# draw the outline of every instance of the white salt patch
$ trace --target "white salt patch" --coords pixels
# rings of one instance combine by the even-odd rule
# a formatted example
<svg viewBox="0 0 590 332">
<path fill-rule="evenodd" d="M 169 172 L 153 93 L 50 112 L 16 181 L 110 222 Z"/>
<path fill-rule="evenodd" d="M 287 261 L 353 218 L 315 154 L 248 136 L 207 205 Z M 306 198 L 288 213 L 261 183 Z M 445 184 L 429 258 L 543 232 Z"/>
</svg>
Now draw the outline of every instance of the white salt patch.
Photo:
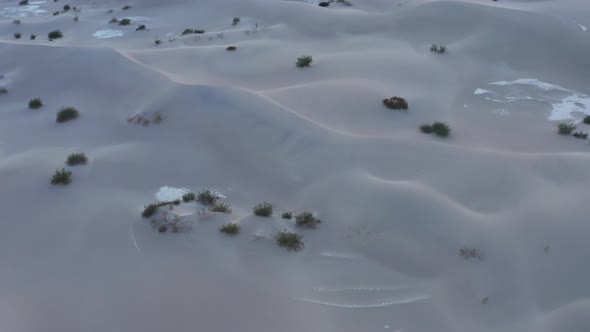
<svg viewBox="0 0 590 332">
<path fill-rule="evenodd" d="M 389 329 L 391 327 L 388 325 L 384 325 L 385 330 L 386 329 Z"/>
<path fill-rule="evenodd" d="M 493 113 L 500 116 L 509 116 L 510 114 L 507 110 L 503 109 L 497 109 L 499 110 L 494 110 Z"/>
<path fill-rule="evenodd" d="M 585 25 L 579 24 L 578 25 L 581 29 L 581 30 L 585 32 L 586 30 L 587 32 L 587 27 L 583 26 Z"/>
<path fill-rule="evenodd" d="M 112 30 L 107 29 L 103 30 L 99 30 L 94 33 L 93 36 L 99 39 L 103 39 L 110 38 L 119 37 L 124 35 L 124 32 L 119 30 Z"/>
<path fill-rule="evenodd" d="M 160 189 L 156 195 L 157 200 L 162 201 L 172 201 L 178 199 L 182 199 L 183 195 L 190 192 L 190 190 L 185 188 L 176 188 L 165 186 L 160 188 Z"/>
<path fill-rule="evenodd" d="M 422 295 L 412 296 L 384 302 L 372 304 L 343 304 L 332 302 L 326 302 L 309 299 L 301 298 L 297 298 L 294 300 L 311 303 L 329 306 L 344 308 L 366 308 L 385 307 L 399 304 L 403 304 L 415 302 L 424 300 L 432 298 L 430 296 Z"/>
<path fill-rule="evenodd" d="M 0 16 L 8 17 L 13 18 L 21 18 L 26 17 L 31 15 L 33 16 L 37 16 L 47 12 L 48 11 L 41 9 L 41 5 L 47 1 L 35 1 L 37 2 L 32 2 L 28 5 L 21 6 L 15 7 L 7 7 L 0 11 Z"/>
<path fill-rule="evenodd" d="M 489 93 L 491 93 L 491 91 L 486 90 L 478 88 L 474 92 L 475 95 L 479 95 Z"/>
<path fill-rule="evenodd" d="M 568 120 L 574 118 L 571 113 L 578 112 L 586 115 L 590 115 L 590 97 L 586 95 L 580 95 L 575 93 L 572 95 L 568 96 L 563 99 L 561 103 L 552 104 L 553 110 L 551 114 L 548 118 L 550 120 Z"/>
<path fill-rule="evenodd" d="M 131 16 L 127 17 L 123 17 L 129 19 L 133 22 L 138 22 L 151 21 L 152 19 L 148 17 L 138 16 Z"/>
<path fill-rule="evenodd" d="M 502 81 L 490 83 L 488 84 L 501 86 L 518 85 L 524 85 L 535 86 L 545 91 L 557 90 L 569 92 L 570 91 L 560 86 L 551 84 L 550 83 L 542 82 L 536 79 L 519 79 L 512 81 Z"/>
</svg>

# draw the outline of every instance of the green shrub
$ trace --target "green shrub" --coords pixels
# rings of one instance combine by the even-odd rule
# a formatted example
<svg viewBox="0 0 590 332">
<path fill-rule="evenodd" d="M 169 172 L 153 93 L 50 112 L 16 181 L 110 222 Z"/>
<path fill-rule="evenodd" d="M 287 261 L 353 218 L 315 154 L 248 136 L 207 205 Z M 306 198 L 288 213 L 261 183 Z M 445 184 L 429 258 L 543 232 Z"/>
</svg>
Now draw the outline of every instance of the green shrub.
<svg viewBox="0 0 590 332">
<path fill-rule="evenodd" d="M 297 226 L 303 228 L 309 228 L 314 229 L 318 226 L 317 225 L 321 223 L 321 220 L 313 215 L 311 212 L 306 211 L 299 214 L 295 217 L 296 223 Z"/>
<path fill-rule="evenodd" d="M 297 251 L 303 248 L 304 244 L 302 241 L 302 236 L 296 233 L 290 232 L 283 230 L 276 235 L 275 239 L 278 246 L 287 248 L 289 250 Z"/>
<path fill-rule="evenodd" d="M 123 18 L 125 19 L 121 19 L 118 24 L 122 26 L 130 25 L 131 24 L 131 20 L 127 18 Z"/>
<path fill-rule="evenodd" d="M 223 203 L 218 203 L 216 204 L 210 208 L 211 213 L 212 212 L 227 213 L 227 214 L 231 213 L 231 209 L 229 204 Z"/>
<path fill-rule="evenodd" d="M 154 41 L 155 45 L 160 45 L 162 41 L 157 37 L 155 37 Z"/>
<path fill-rule="evenodd" d="M 440 45 L 432 44 L 430 51 L 435 53 L 442 54 L 446 52 L 446 46 Z"/>
<path fill-rule="evenodd" d="M 16 39 L 20 39 L 22 35 L 20 32 L 16 32 L 15 34 L 14 32 L 14 38 Z"/>
<path fill-rule="evenodd" d="M 433 132 L 433 130 L 432 125 L 428 124 L 424 124 L 419 127 L 419 128 L 422 133 L 424 133 L 429 134 Z"/>
<path fill-rule="evenodd" d="M 299 68 L 309 67 L 313 61 L 313 60 L 312 56 L 302 56 L 298 58 L 297 59 L 296 66 Z"/>
<path fill-rule="evenodd" d="M 190 29 L 188 28 L 184 30 L 181 34 L 181 35 L 185 35 L 192 34 L 194 33 L 194 29 Z"/>
<path fill-rule="evenodd" d="M 55 11 L 54 13 L 53 11 L 53 16 L 55 16 L 59 15 L 59 11 Z"/>
<path fill-rule="evenodd" d="M 254 214 L 257 216 L 267 217 L 271 216 L 273 212 L 273 205 L 267 202 L 263 203 L 257 204 L 253 209 Z"/>
<path fill-rule="evenodd" d="M 38 109 L 42 107 L 43 105 L 42 100 L 38 98 L 34 98 L 29 101 L 28 106 L 29 109 Z"/>
<path fill-rule="evenodd" d="M 55 30 L 48 33 L 48 37 L 50 40 L 62 38 L 63 37 L 63 33 L 59 30 Z"/>
<path fill-rule="evenodd" d="M 557 126 L 558 130 L 557 131 L 558 134 L 565 135 L 570 135 L 576 128 L 577 127 L 573 124 L 563 123 L 558 123 Z"/>
<path fill-rule="evenodd" d="M 238 48 L 235 46 L 229 46 L 225 49 L 228 51 L 234 51 Z"/>
<path fill-rule="evenodd" d="M 61 170 L 57 170 L 53 176 L 51 180 L 51 184 L 56 185 L 60 184 L 67 185 L 72 182 L 71 181 L 72 172 L 68 171 L 63 168 Z"/>
<path fill-rule="evenodd" d="M 31 40 L 35 40 L 36 39 L 36 35 L 35 34 L 31 34 L 30 37 Z"/>
<path fill-rule="evenodd" d="M 195 193 L 191 192 L 189 193 L 187 193 L 182 196 L 183 201 L 186 202 L 194 201 L 196 197 Z"/>
<path fill-rule="evenodd" d="M 57 115 L 56 122 L 60 123 L 68 121 L 73 120 L 79 117 L 79 113 L 78 110 L 73 107 L 63 107 L 58 111 Z"/>
<path fill-rule="evenodd" d="M 159 207 L 159 205 L 155 203 L 151 203 L 144 207 L 144 209 L 141 215 L 142 217 L 147 218 L 151 217 L 152 216 L 158 211 Z"/>
<path fill-rule="evenodd" d="M 241 228 L 239 224 L 237 223 L 229 223 L 222 225 L 219 229 L 220 232 L 230 235 L 237 235 L 240 231 Z"/>
<path fill-rule="evenodd" d="M 204 34 L 205 32 L 205 30 L 201 29 L 195 29 L 194 32 L 196 34 Z"/>
<path fill-rule="evenodd" d="M 240 18 L 238 17 L 234 17 L 232 21 L 232 25 L 235 26 L 240 22 Z"/>
<path fill-rule="evenodd" d="M 432 129 L 433 133 L 441 137 L 447 137 L 449 136 L 451 131 L 450 127 L 446 124 L 441 122 L 434 122 L 432 125 Z"/>
<path fill-rule="evenodd" d="M 140 25 L 136 28 L 136 31 L 139 31 L 146 30 L 146 26 L 142 24 Z"/>
<path fill-rule="evenodd" d="M 590 116 L 585 116 L 583 119 L 583 123 L 586 124 L 590 124 Z"/>
<path fill-rule="evenodd" d="M 581 139 L 586 139 L 588 135 L 588 133 L 587 132 L 577 131 L 572 134 L 573 137 Z"/>
<path fill-rule="evenodd" d="M 203 189 L 205 190 L 200 191 L 197 196 L 197 202 L 198 200 L 201 204 L 208 205 L 212 205 L 216 204 L 216 203 L 219 198 L 217 194 L 212 191 L 208 189 Z"/>
<path fill-rule="evenodd" d="M 291 219 L 292 217 L 292 212 L 285 212 L 283 213 L 282 213 L 281 217 L 284 219 Z"/>
<path fill-rule="evenodd" d="M 129 5 L 124 5 L 126 6 L 122 7 L 122 10 L 127 10 L 133 8 Z"/>
<path fill-rule="evenodd" d="M 408 103 L 404 98 L 395 96 L 388 99 L 385 99 L 382 101 L 385 106 L 391 109 L 397 110 L 401 109 L 402 110 L 407 110 L 409 107 Z"/>
<path fill-rule="evenodd" d="M 115 23 L 119 23 L 119 19 L 115 17 L 114 17 L 110 19 L 109 22 L 111 24 Z"/>
<path fill-rule="evenodd" d="M 64 11 L 66 12 L 70 10 L 71 9 L 70 5 L 64 5 L 63 8 Z"/>
<path fill-rule="evenodd" d="M 86 164 L 88 160 L 87 156 L 83 153 L 73 153 L 69 155 L 68 156 L 66 162 L 67 165 L 72 166 L 78 165 L 82 165 Z"/>
<path fill-rule="evenodd" d="M 331 4 L 329 2 L 323 1 L 325 2 L 320 2 L 318 5 L 321 7 L 327 7 Z"/>
</svg>

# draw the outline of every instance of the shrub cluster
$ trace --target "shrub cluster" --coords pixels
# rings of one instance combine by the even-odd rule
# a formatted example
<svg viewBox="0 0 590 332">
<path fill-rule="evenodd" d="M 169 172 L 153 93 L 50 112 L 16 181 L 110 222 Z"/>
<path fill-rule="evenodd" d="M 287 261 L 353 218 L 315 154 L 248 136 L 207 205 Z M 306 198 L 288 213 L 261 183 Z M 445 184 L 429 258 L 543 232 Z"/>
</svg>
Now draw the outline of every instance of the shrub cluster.
<svg viewBox="0 0 590 332">
<path fill-rule="evenodd" d="M 404 98 L 395 96 L 390 98 L 382 100 L 383 104 L 388 108 L 396 110 L 408 110 L 409 106 L 407 101 Z"/>
<path fill-rule="evenodd" d="M 440 45 L 432 44 L 430 51 L 435 53 L 442 54 L 446 52 L 446 47 L 442 45 Z"/>
<path fill-rule="evenodd" d="M 273 212 L 273 205 L 267 202 L 263 202 L 256 205 L 253 209 L 254 214 L 257 216 L 265 217 L 269 217 L 271 216 Z"/>
<path fill-rule="evenodd" d="M 34 98 L 29 101 L 28 106 L 29 109 L 38 109 L 42 107 L 43 105 L 42 100 L 38 98 Z"/>
<path fill-rule="evenodd" d="M 300 68 L 309 67 L 313 61 L 313 60 L 312 56 L 300 56 L 302 57 L 298 57 L 296 63 L 296 67 Z"/>
<path fill-rule="evenodd" d="M 291 219 L 292 217 L 292 212 L 285 212 L 283 213 L 282 213 L 281 217 L 284 219 Z"/>
<path fill-rule="evenodd" d="M 304 244 L 302 241 L 302 236 L 296 233 L 290 232 L 284 230 L 276 234 L 275 240 L 278 246 L 287 248 L 289 250 L 297 251 L 303 248 Z"/>
<path fill-rule="evenodd" d="M 53 176 L 51 180 L 51 184 L 56 185 L 60 184 L 65 185 L 67 185 L 71 183 L 72 172 L 62 168 L 61 170 L 57 170 Z"/>
<path fill-rule="evenodd" d="M 196 197 L 195 193 L 191 192 L 189 193 L 187 193 L 182 196 L 182 200 L 185 202 L 195 201 Z"/>
<path fill-rule="evenodd" d="M 73 120 L 79 117 L 79 113 L 78 110 L 73 107 L 63 107 L 58 111 L 57 115 L 56 122 L 60 123 L 68 121 Z"/>
<path fill-rule="evenodd" d="M 198 200 L 201 204 L 208 205 L 215 205 L 217 201 L 219 198 L 217 194 L 212 191 L 208 189 L 203 189 L 205 190 L 200 191 L 197 196 L 197 202 Z"/>
<path fill-rule="evenodd" d="M 220 232 L 230 235 L 237 235 L 240 231 L 241 228 L 239 224 L 237 223 L 229 223 L 222 225 L 219 229 Z"/>
<path fill-rule="evenodd" d="M 298 227 L 305 228 L 314 229 L 318 226 L 317 225 L 321 223 L 321 220 L 313 215 L 311 212 L 306 211 L 299 214 L 295 217 L 296 224 Z"/>
<path fill-rule="evenodd" d="M 85 153 L 73 153 L 69 155 L 68 156 L 66 162 L 67 165 L 71 166 L 80 165 L 84 165 L 87 163 L 88 159 Z"/>
<path fill-rule="evenodd" d="M 210 208 L 211 213 L 212 212 L 227 213 L 227 214 L 231 213 L 231 209 L 229 204 L 223 203 L 218 203 L 214 205 Z"/>
<path fill-rule="evenodd" d="M 451 131 L 450 127 L 445 123 L 441 122 L 435 122 L 432 124 L 424 124 L 419 127 L 420 131 L 427 134 L 433 133 L 441 137 L 447 137 L 450 135 Z"/>
<path fill-rule="evenodd" d="M 563 123 L 558 123 L 557 126 L 557 133 L 563 135 L 570 135 L 576 128 L 577 127 L 573 124 Z"/>
<path fill-rule="evenodd" d="M 48 33 L 48 37 L 50 40 L 62 38 L 63 37 L 63 33 L 59 30 L 54 30 Z"/>
</svg>

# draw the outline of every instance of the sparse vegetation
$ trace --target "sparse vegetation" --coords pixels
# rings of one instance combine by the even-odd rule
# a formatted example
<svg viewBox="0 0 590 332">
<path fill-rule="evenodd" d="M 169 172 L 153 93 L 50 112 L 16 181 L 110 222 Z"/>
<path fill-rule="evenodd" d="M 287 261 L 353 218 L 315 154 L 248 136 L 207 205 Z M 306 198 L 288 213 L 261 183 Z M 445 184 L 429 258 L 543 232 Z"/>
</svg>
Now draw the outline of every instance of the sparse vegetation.
<svg viewBox="0 0 590 332">
<path fill-rule="evenodd" d="M 158 204 L 152 203 L 144 207 L 144 209 L 141 215 L 145 218 L 148 218 L 155 214 L 158 210 L 159 208 Z"/>
<path fill-rule="evenodd" d="M 480 259 L 481 261 L 481 255 L 479 249 L 474 248 L 470 248 L 464 247 L 459 250 L 459 255 L 465 259 Z"/>
<path fill-rule="evenodd" d="M 340 3 L 345 5 L 348 6 L 352 6 L 352 3 L 350 1 L 344 0 L 336 0 L 336 3 Z"/>
<path fill-rule="evenodd" d="M 296 233 L 290 232 L 283 230 L 276 235 L 275 239 L 278 246 L 287 248 L 289 250 L 297 251 L 303 248 L 304 244 L 302 241 L 302 236 Z"/>
<path fill-rule="evenodd" d="M 419 127 L 419 128 L 422 133 L 429 134 L 433 132 L 433 130 L 432 125 L 428 124 L 424 124 Z"/>
<path fill-rule="evenodd" d="M 160 45 L 162 41 L 157 37 L 155 37 L 154 41 L 155 45 Z"/>
<path fill-rule="evenodd" d="M 313 60 L 312 56 L 302 56 L 298 58 L 297 59 L 296 66 L 299 68 L 309 67 L 313 61 Z"/>
<path fill-rule="evenodd" d="M 66 12 L 70 10 L 71 9 L 70 5 L 64 5 L 63 7 L 63 11 Z"/>
<path fill-rule="evenodd" d="M 570 135 L 576 128 L 577 127 L 573 124 L 563 123 L 558 123 L 557 126 L 557 133 L 563 135 Z"/>
<path fill-rule="evenodd" d="M 238 17 L 234 17 L 232 21 L 232 26 L 236 26 L 240 21 L 240 18 Z"/>
<path fill-rule="evenodd" d="M 292 217 L 292 212 L 285 212 L 283 213 L 282 213 L 281 217 L 284 219 L 291 219 Z"/>
<path fill-rule="evenodd" d="M 151 219 L 150 222 L 152 228 L 157 230 L 158 232 L 163 233 L 167 232 L 169 230 L 174 233 L 183 231 L 187 231 L 192 228 L 190 222 L 181 220 L 179 215 L 175 213 L 171 213 L 167 210 L 163 210 L 161 214 Z"/>
<path fill-rule="evenodd" d="M 15 34 L 14 32 L 14 38 L 16 39 L 20 39 L 22 35 L 20 32 L 16 32 Z"/>
<path fill-rule="evenodd" d="M 73 153 L 69 155 L 68 156 L 66 162 L 67 165 L 71 166 L 80 165 L 84 165 L 87 163 L 88 159 L 85 153 Z"/>
<path fill-rule="evenodd" d="M 38 109 L 42 107 L 43 105 L 42 100 L 38 98 L 34 98 L 29 101 L 28 106 L 29 109 Z"/>
<path fill-rule="evenodd" d="M 152 122 L 158 124 L 162 122 L 163 118 L 163 117 L 160 112 L 156 112 L 152 114 Z"/>
<path fill-rule="evenodd" d="M 192 34 L 196 33 L 194 31 L 194 29 L 190 29 L 188 28 L 184 30 L 184 31 L 180 34 L 184 36 L 185 35 Z"/>
<path fill-rule="evenodd" d="M 590 116 L 585 116 L 583 119 L 583 123 L 586 124 L 590 124 Z"/>
<path fill-rule="evenodd" d="M 273 205 L 267 202 L 263 203 L 257 204 L 253 209 L 254 214 L 257 216 L 265 217 L 269 217 L 271 216 L 273 212 Z"/>
<path fill-rule="evenodd" d="M 35 34 L 31 34 L 30 37 L 31 40 L 35 40 L 36 39 L 36 35 Z"/>
<path fill-rule="evenodd" d="M 297 227 L 314 229 L 318 226 L 317 225 L 321 223 L 321 220 L 313 215 L 311 212 L 306 211 L 299 214 L 295 217 Z"/>
<path fill-rule="evenodd" d="M 21 24 L 21 20 L 17 19 L 15 19 L 14 21 L 13 19 L 13 24 L 17 25 Z"/>
<path fill-rule="evenodd" d="M 223 203 L 218 203 L 213 206 L 210 209 L 211 212 L 225 213 L 230 214 L 232 210 L 231 209 L 229 204 Z"/>
<path fill-rule="evenodd" d="M 109 22 L 110 24 L 119 23 L 119 19 L 115 17 L 114 17 L 110 19 Z"/>
<path fill-rule="evenodd" d="M 80 21 L 79 20 L 79 16 L 77 15 L 73 17 L 73 20 L 76 22 Z"/>
<path fill-rule="evenodd" d="M 230 235 L 237 235 L 240 231 L 241 228 L 239 224 L 237 223 L 229 223 L 222 225 L 219 229 L 220 232 Z"/>
<path fill-rule="evenodd" d="M 0 87 L 0 94 L 7 94 L 8 92 L 8 90 L 6 88 L 2 87 Z"/>
<path fill-rule="evenodd" d="M 60 184 L 65 185 L 67 185 L 71 183 L 72 172 L 62 168 L 61 170 L 57 170 L 53 176 L 51 180 L 51 184 L 56 185 Z"/>
<path fill-rule="evenodd" d="M 320 2 L 318 5 L 321 7 L 327 7 L 331 4 L 328 2 L 327 2 L 323 1 L 325 2 Z"/>
<path fill-rule="evenodd" d="M 228 51 L 234 51 L 238 48 L 235 46 L 229 46 L 225 49 Z"/>
<path fill-rule="evenodd" d="M 126 6 L 122 7 L 122 10 L 127 10 L 132 8 L 132 6 L 128 5 L 124 5 Z"/>
<path fill-rule="evenodd" d="M 79 113 L 78 110 L 73 107 L 63 107 L 58 111 L 57 115 L 56 122 L 60 123 L 68 121 L 73 120 L 79 117 Z"/>
<path fill-rule="evenodd" d="M 146 26 L 142 24 L 140 25 L 136 28 L 136 31 L 139 31 L 146 30 Z"/>
<path fill-rule="evenodd" d="M 435 53 L 442 54 L 446 52 L 446 46 L 434 44 L 431 45 L 430 51 Z"/>
<path fill-rule="evenodd" d="M 382 101 L 384 105 L 388 108 L 396 110 L 407 110 L 409 107 L 408 103 L 404 98 L 395 96 L 390 98 L 389 98 Z"/>
<path fill-rule="evenodd" d="M 50 40 L 62 38 L 63 37 L 63 33 L 59 30 L 55 30 L 48 33 L 48 37 Z"/>
<path fill-rule="evenodd" d="M 214 205 L 216 204 L 218 199 L 219 199 L 218 195 L 212 191 L 208 189 L 203 189 L 205 190 L 200 191 L 197 196 L 197 201 L 204 205 Z"/>
<path fill-rule="evenodd" d="M 191 192 L 187 193 L 182 196 L 182 200 L 185 202 L 187 202 L 194 201 L 196 197 L 195 193 Z"/>
<path fill-rule="evenodd" d="M 449 126 L 445 123 L 441 122 L 434 122 L 432 125 L 432 130 L 437 136 L 444 137 L 448 137 L 450 134 L 451 130 Z"/>
<path fill-rule="evenodd" d="M 28 0 L 22 0 L 19 2 L 19 6 L 29 5 L 28 4 Z"/>
<path fill-rule="evenodd" d="M 587 132 L 577 131 L 572 134 L 573 137 L 581 139 L 586 139 L 588 137 L 588 133 Z"/>
<path fill-rule="evenodd" d="M 125 19 L 121 19 L 118 24 L 122 26 L 126 26 L 131 24 L 131 20 L 128 18 L 123 18 Z"/>
</svg>

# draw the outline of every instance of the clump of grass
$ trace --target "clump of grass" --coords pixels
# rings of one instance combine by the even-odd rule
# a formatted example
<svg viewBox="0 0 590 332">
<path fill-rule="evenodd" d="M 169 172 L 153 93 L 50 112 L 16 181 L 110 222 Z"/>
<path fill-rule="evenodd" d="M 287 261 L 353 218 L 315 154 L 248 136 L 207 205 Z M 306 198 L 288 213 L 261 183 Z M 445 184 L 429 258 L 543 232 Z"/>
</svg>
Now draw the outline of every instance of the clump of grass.
<svg viewBox="0 0 590 332">
<path fill-rule="evenodd" d="M 237 223 L 229 223 L 222 225 L 219 229 L 220 232 L 230 235 L 237 235 L 240 231 L 241 228 L 239 224 Z"/>
<path fill-rule="evenodd" d="M 419 128 L 422 133 L 429 134 L 433 132 L 433 129 L 431 124 L 424 124 L 419 127 Z"/>
<path fill-rule="evenodd" d="M 576 128 L 577 127 L 573 124 L 563 123 L 558 123 L 557 126 L 557 133 L 563 135 L 570 135 Z"/>
<path fill-rule="evenodd" d="M 313 60 L 312 56 L 300 56 L 302 57 L 298 57 L 296 63 L 296 67 L 300 68 L 309 67 L 313 61 Z"/>
<path fill-rule="evenodd" d="M 303 248 L 304 244 L 302 241 L 302 236 L 296 233 L 290 232 L 284 230 L 276 234 L 275 240 L 278 246 L 287 248 L 289 250 L 297 251 Z"/>
<path fill-rule="evenodd" d="M 130 25 L 131 24 L 131 20 L 128 18 L 123 18 L 125 19 L 121 19 L 118 24 L 122 26 Z"/>
<path fill-rule="evenodd" d="M 152 216 L 157 212 L 159 208 L 158 204 L 152 203 L 145 206 L 141 216 L 145 218 L 148 218 Z"/>
<path fill-rule="evenodd" d="M 297 227 L 314 229 L 318 226 L 317 225 L 321 223 L 321 220 L 313 215 L 311 212 L 306 211 L 299 214 L 295 217 Z"/>
<path fill-rule="evenodd" d="M 42 107 L 43 105 L 42 100 L 38 98 L 33 98 L 35 99 L 31 99 L 28 103 L 28 108 L 31 109 L 38 109 Z"/>
<path fill-rule="evenodd" d="M 446 46 L 434 44 L 431 45 L 430 51 L 435 53 L 442 54 L 446 52 Z"/>
<path fill-rule="evenodd" d="M 157 37 L 155 37 L 154 42 L 156 46 L 161 44 L 162 41 Z"/>
<path fill-rule="evenodd" d="M 238 48 L 235 46 L 229 46 L 225 49 L 228 51 L 234 51 Z"/>
<path fill-rule="evenodd" d="M 71 166 L 80 165 L 84 165 L 87 163 L 88 159 L 85 153 L 73 153 L 69 155 L 68 156 L 66 162 L 67 165 Z"/>
<path fill-rule="evenodd" d="M 152 122 L 158 124 L 162 122 L 163 118 L 163 117 L 160 112 L 156 112 L 152 114 Z"/>
<path fill-rule="evenodd" d="M 327 7 L 331 4 L 329 2 L 323 1 L 325 2 L 320 2 L 318 5 L 321 7 Z"/>
<path fill-rule="evenodd" d="M 203 189 L 205 190 L 200 191 L 197 196 L 197 202 L 198 200 L 201 204 L 208 205 L 215 205 L 217 201 L 219 198 L 217 194 L 212 191 L 208 189 Z"/>
<path fill-rule="evenodd" d="M 16 32 L 15 34 L 14 32 L 14 38 L 16 39 L 20 39 L 22 35 L 20 32 Z"/>
<path fill-rule="evenodd" d="M 479 249 L 473 248 L 469 248 L 466 247 L 459 249 L 459 255 L 465 259 L 467 260 L 472 259 L 480 259 L 481 261 L 481 255 Z"/>
<path fill-rule="evenodd" d="M 61 170 L 57 170 L 53 176 L 51 180 L 51 184 L 56 185 L 60 184 L 65 185 L 67 185 L 71 183 L 72 172 L 62 168 Z"/>
<path fill-rule="evenodd" d="M 232 210 L 231 209 L 229 204 L 223 203 L 218 203 L 216 204 L 210 208 L 210 211 L 213 212 L 223 213 L 230 214 Z"/>
<path fill-rule="evenodd" d="M 79 113 L 78 110 L 73 107 L 63 107 L 58 111 L 57 115 L 56 122 L 60 123 L 68 121 L 73 120 L 79 117 Z"/>
<path fill-rule="evenodd" d="M 124 5 L 126 6 L 122 7 L 122 10 L 127 10 L 132 8 L 132 6 L 128 5 Z"/>
<path fill-rule="evenodd" d="M 586 124 L 590 124 L 590 116 L 585 116 L 583 119 L 583 123 Z"/>
<path fill-rule="evenodd" d="M 406 110 L 410 107 L 408 103 L 404 98 L 395 96 L 387 99 L 383 99 L 383 104 L 388 108 L 396 110 Z"/>
<path fill-rule="evenodd" d="M 194 192 L 190 192 L 188 193 L 187 193 L 182 196 L 182 200 L 185 202 L 195 201 L 196 196 Z"/>
<path fill-rule="evenodd" d="M 253 209 L 253 211 L 256 216 L 267 217 L 271 216 L 273 212 L 273 205 L 267 202 L 263 202 L 256 205 Z"/>
<path fill-rule="evenodd" d="M 232 21 L 232 26 L 236 26 L 240 21 L 240 18 L 238 17 L 234 17 Z"/>
<path fill-rule="evenodd" d="M 50 40 L 62 38 L 63 37 L 63 33 L 59 30 L 54 30 L 48 33 L 48 37 Z"/>
<path fill-rule="evenodd" d="M 586 139 L 588 137 L 588 133 L 587 132 L 577 131 L 573 133 L 572 136 L 576 138 L 582 139 Z"/>
<path fill-rule="evenodd" d="M 35 34 L 31 34 L 30 37 L 31 40 L 35 40 L 36 39 L 36 35 Z"/>
<path fill-rule="evenodd" d="M 441 122 L 434 122 L 432 125 L 432 130 L 437 136 L 444 137 L 448 137 L 450 134 L 451 130 L 449 126 L 445 123 Z"/>
<path fill-rule="evenodd" d="M 139 31 L 146 30 L 146 26 L 142 24 L 140 25 L 136 28 L 136 31 Z"/>
<path fill-rule="evenodd" d="M 71 8 L 71 6 L 69 5 L 64 5 L 63 7 L 63 11 L 66 12 L 70 10 Z"/>
<path fill-rule="evenodd" d="M 110 19 L 109 22 L 111 24 L 115 23 L 119 23 L 119 19 L 115 17 L 114 17 Z"/>
<path fill-rule="evenodd" d="M 292 217 L 292 212 L 285 212 L 283 213 L 282 213 L 281 217 L 284 219 L 291 219 Z"/>
<path fill-rule="evenodd" d="M 2 87 L 0 87 L 0 94 L 7 94 L 8 92 L 8 90 L 6 88 Z"/>
</svg>

